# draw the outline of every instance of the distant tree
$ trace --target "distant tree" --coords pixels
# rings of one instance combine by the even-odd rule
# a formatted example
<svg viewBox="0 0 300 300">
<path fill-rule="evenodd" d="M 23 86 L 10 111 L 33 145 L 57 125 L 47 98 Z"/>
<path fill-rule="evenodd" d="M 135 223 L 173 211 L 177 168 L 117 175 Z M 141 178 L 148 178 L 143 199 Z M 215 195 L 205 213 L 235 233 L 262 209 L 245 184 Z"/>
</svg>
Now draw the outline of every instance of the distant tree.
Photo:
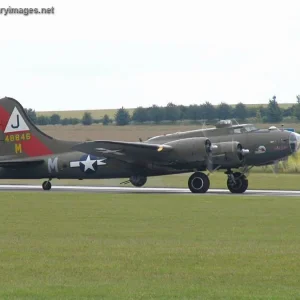
<svg viewBox="0 0 300 300">
<path fill-rule="evenodd" d="M 202 119 L 208 120 L 210 121 L 215 119 L 217 115 L 217 111 L 215 107 L 211 103 L 207 102 L 203 103 L 205 104 L 200 105 L 200 106 L 201 111 Z"/>
<path fill-rule="evenodd" d="M 164 118 L 164 108 L 160 107 L 156 105 L 152 105 L 154 106 L 148 108 L 148 112 L 149 120 L 155 122 L 157 124 L 161 122 Z"/>
<path fill-rule="evenodd" d="M 218 105 L 217 110 L 217 114 L 219 119 L 227 119 L 231 118 L 232 114 L 232 107 L 226 103 L 222 102 Z"/>
<path fill-rule="evenodd" d="M 261 123 L 262 121 L 262 117 L 260 109 L 257 109 L 256 114 L 256 122 Z"/>
<path fill-rule="evenodd" d="M 267 122 L 268 107 L 263 107 L 265 106 L 260 105 L 258 108 L 262 117 L 263 120 L 264 118 Z"/>
<path fill-rule="evenodd" d="M 79 124 L 80 122 L 81 124 L 81 120 L 78 118 L 70 118 L 70 124 L 75 125 Z"/>
<path fill-rule="evenodd" d="M 293 111 L 293 115 L 298 119 L 296 120 L 300 120 L 300 102 L 298 103 L 295 105 L 294 104 Z"/>
<path fill-rule="evenodd" d="M 178 107 L 180 111 L 180 115 L 179 119 L 182 120 L 186 120 L 188 118 L 187 115 L 188 107 L 183 105 L 179 105 Z"/>
<path fill-rule="evenodd" d="M 118 109 L 117 113 L 115 115 L 115 120 L 117 125 L 120 126 L 128 125 L 130 121 L 130 115 L 128 111 L 122 107 L 123 108 Z"/>
<path fill-rule="evenodd" d="M 103 125 L 107 125 L 112 122 L 111 121 L 111 120 L 107 114 L 105 114 L 103 118 L 102 123 Z"/>
<path fill-rule="evenodd" d="M 170 104 L 169 102 L 165 108 L 165 119 L 170 121 L 174 122 L 180 119 L 180 115 L 181 113 L 179 107 L 174 104 L 170 102 Z"/>
<path fill-rule="evenodd" d="M 247 117 L 250 118 L 256 117 L 257 113 L 257 109 L 258 110 L 260 109 L 256 106 L 246 106 L 247 110 Z"/>
<path fill-rule="evenodd" d="M 59 124 L 60 124 L 61 119 L 60 115 L 56 114 L 52 114 L 50 117 L 50 124 L 54 125 Z"/>
<path fill-rule="evenodd" d="M 63 118 L 61 121 L 61 125 L 65 126 L 71 124 L 71 120 L 68 118 Z"/>
<path fill-rule="evenodd" d="M 139 123 L 143 123 L 149 120 L 148 114 L 148 110 L 147 109 L 140 106 L 133 111 L 132 120 L 135 122 Z"/>
<path fill-rule="evenodd" d="M 42 115 L 40 116 L 38 116 L 36 122 L 37 125 L 46 125 L 50 124 L 50 118 L 46 116 Z"/>
<path fill-rule="evenodd" d="M 247 118 L 247 113 L 248 113 L 246 105 L 240 102 L 240 103 L 237 104 L 234 109 L 233 113 L 233 117 L 243 121 Z"/>
<path fill-rule="evenodd" d="M 197 121 L 195 120 L 200 120 L 202 116 L 202 111 L 200 106 L 198 105 L 190 105 L 187 109 L 187 118 L 190 120 Z"/>
<path fill-rule="evenodd" d="M 91 125 L 93 123 L 93 119 L 91 113 L 89 112 L 85 112 L 83 115 L 82 120 L 81 118 L 81 123 L 86 126 Z"/>
<path fill-rule="evenodd" d="M 298 95 L 296 96 L 297 102 L 299 105 L 300 103 L 300 95 Z"/>
<path fill-rule="evenodd" d="M 276 96 L 273 96 L 273 98 L 269 100 L 269 102 L 266 116 L 268 122 L 278 122 L 282 121 L 282 111 L 279 106 L 276 100 Z"/>
<path fill-rule="evenodd" d="M 284 109 L 283 107 L 282 112 L 282 116 L 285 117 L 289 117 L 293 116 L 294 110 L 296 105 L 291 105 L 293 106 L 288 107 Z"/>
<path fill-rule="evenodd" d="M 24 108 L 25 111 L 30 120 L 35 124 L 36 124 L 37 120 L 37 118 L 35 110 L 34 110 L 30 108 L 26 109 L 28 108 Z"/>
</svg>

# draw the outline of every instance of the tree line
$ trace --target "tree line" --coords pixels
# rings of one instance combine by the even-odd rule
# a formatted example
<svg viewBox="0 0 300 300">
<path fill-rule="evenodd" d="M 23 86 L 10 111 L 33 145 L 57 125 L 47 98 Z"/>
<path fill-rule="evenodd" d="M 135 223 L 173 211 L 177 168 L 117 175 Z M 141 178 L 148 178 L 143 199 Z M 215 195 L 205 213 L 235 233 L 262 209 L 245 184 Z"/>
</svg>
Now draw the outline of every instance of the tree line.
<svg viewBox="0 0 300 300">
<path fill-rule="evenodd" d="M 219 105 L 215 106 L 208 102 L 198 105 L 196 104 L 187 106 L 181 105 L 176 105 L 170 102 L 165 106 L 152 105 L 150 108 L 138 107 L 130 114 L 129 110 L 122 107 L 116 111 L 114 118 L 112 120 L 107 114 L 99 119 L 94 119 L 90 112 L 85 112 L 81 118 L 63 118 L 57 113 L 48 116 L 40 115 L 38 117 L 34 109 L 25 109 L 27 114 L 34 124 L 39 125 L 55 125 L 59 124 L 64 125 L 71 125 L 82 124 L 84 125 L 99 124 L 107 125 L 112 123 L 121 126 L 132 124 L 136 124 L 153 123 L 158 124 L 164 122 L 174 122 L 187 120 L 194 122 L 205 120 L 209 122 L 224 119 L 230 119 L 234 118 L 238 121 L 245 121 L 250 118 L 259 123 L 276 123 L 280 122 L 285 118 L 295 118 L 300 122 L 300 95 L 296 95 L 297 103 L 287 108 L 280 107 L 275 96 L 270 99 L 267 106 L 252 106 L 246 105 L 241 102 L 234 106 L 221 102 Z"/>
</svg>

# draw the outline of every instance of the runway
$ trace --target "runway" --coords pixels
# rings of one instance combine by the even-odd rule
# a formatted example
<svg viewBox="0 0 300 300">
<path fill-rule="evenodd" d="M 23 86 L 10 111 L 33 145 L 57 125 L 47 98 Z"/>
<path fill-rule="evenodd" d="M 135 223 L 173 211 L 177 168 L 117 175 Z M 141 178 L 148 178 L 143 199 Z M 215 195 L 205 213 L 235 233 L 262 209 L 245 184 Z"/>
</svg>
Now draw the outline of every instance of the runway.
<svg viewBox="0 0 300 300">
<path fill-rule="evenodd" d="M 0 191 L 25 191 L 40 192 L 44 193 L 48 192 L 77 192 L 100 193 L 124 193 L 157 194 L 186 194 L 199 197 L 213 195 L 238 196 L 240 197 L 245 195 L 258 196 L 274 196 L 278 197 L 283 196 L 300 196 L 300 191 L 276 190 L 248 190 L 243 194 L 234 194 L 230 193 L 227 189 L 209 189 L 207 193 L 203 194 L 195 194 L 191 193 L 189 189 L 185 188 L 164 188 L 144 187 L 140 188 L 130 187 L 110 187 L 88 186 L 70 186 L 54 185 L 50 191 L 44 191 L 40 185 L 0 185 Z"/>
</svg>

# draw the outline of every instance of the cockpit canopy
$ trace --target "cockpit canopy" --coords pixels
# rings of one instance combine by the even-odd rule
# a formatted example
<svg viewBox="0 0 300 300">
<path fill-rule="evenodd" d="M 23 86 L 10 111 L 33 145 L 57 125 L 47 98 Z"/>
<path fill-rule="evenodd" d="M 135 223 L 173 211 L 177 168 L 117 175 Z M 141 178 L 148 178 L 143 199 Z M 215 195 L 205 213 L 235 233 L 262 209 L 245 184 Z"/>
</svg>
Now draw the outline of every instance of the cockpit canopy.
<svg viewBox="0 0 300 300">
<path fill-rule="evenodd" d="M 232 120 L 228 119 L 230 120 L 221 120 L 216 124 L 216 128 L 232 128 L 233 132 L 236 133 L 243 133 L 250 132 L 258 130 L 253 124 L 238 124 L 235 120 L 236 124 L 233 123 Z"/>
<path fill-rule="evenodd" d="M 250 132 L 258 130 L 258 129 L 255 125 L 251 124 L 246 124 L 248 125 L 244 125 L 243 127 L 245 131 L 246 132 Z"/>
<path fill-rule="evenodd" d="M 221 120 L 217 122 L 216 127 L 217 128 L 219 128 L 232 127 L 233 123 L 232 120 Z"/>
</svg>

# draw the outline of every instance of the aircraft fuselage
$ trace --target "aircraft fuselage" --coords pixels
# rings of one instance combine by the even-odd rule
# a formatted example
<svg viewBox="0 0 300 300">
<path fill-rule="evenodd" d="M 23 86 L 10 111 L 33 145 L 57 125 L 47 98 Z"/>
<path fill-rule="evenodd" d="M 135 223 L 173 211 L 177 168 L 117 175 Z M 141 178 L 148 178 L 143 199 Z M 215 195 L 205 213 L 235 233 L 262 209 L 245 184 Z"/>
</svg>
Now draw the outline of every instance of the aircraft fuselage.
<svg viewBox="0 0 300 300">
<path fill-rule="evenodd" d="M 137 174 L 142 174 L 146 176 L 152 176 L 192 172 L 193 170 L 190 166 L 186 166 L 186 168 L 176 169 L 169 167 L 149 163 L 143 167 L 130 164 L 117 159 L 105 158 L 105 156 L 96 157 L 80 152 L 65 152 L 42 157 L 44 161 L 42 164 L 32 167 L 14 169 L 10 168 L 0 168 L 0 178 L 13 179 L 11 178 L 23 179 L 30 178 L 34 179 L 47 178 L 72 179 L 90 179 L 113 178 L 125 178 Z M 169 142 L 192 137 L 207 137 L 213 143 L 217 143 L 227 141 L 237 141 L 242 144 L 244 148 L 249 149 L 249 153 L 245 159 L 245 164 L 250 166 L 255 165 L 257 166 L 270 164 L 277 160 L 283 159 L 289 155 L 291 151 L 289 141 L 289 137 L 290 133 L 286 131 L 280 131 L 260 130 L 244 133 L 235 133 L 229 128 L 197 130 L 159 136 L 150 139 L 145 143 L 153 143 L 166 144 Z"/>
</svg>

